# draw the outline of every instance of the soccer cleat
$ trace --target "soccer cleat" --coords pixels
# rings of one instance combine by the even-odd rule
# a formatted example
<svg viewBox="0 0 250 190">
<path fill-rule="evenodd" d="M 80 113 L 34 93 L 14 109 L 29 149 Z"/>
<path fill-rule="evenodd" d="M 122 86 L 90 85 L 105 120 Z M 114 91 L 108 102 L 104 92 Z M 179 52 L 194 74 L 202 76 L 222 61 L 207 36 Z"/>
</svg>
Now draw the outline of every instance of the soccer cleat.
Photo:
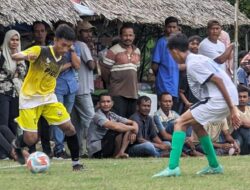
<svg viewBox="0 0 250 190">
<path fill-rule="evenodd" d="M 160 172 L 152 176 L 153 178 L 158 177 L 167 177 L 176 176 L 180 176 L 181 174 L 180 168 L 178 167 L 174 168 L 176 169 L 170 169 L 168 166 L 167 168 Z"/>
<path fill-rule="evenodd" d="M 77 164 L 73 166 L 71 167 L 73 167 L 73 171 L 80 171 L 84 169 L 83 165 L 81 164 Z"/>
<path fill-rule="evenodd" d="M 18 146 L 17 145 L 15 140 L 12 141 L 12 146 L 14 149 L 16 157 L 16 161 L 20 163 L 22 165 L 26 164 L 25 163 L 25 158 L 22 152 L 22 148 Z"/>
<path fill-rule="evenodd" d="M 201 175 L 214 174 L 222 174 L 224 171 L 223 167 L 220 165 L 218 167 L 214 168 L 210 166 L 207 167 L 196 173 L 197 175 Z"/>
</svg>

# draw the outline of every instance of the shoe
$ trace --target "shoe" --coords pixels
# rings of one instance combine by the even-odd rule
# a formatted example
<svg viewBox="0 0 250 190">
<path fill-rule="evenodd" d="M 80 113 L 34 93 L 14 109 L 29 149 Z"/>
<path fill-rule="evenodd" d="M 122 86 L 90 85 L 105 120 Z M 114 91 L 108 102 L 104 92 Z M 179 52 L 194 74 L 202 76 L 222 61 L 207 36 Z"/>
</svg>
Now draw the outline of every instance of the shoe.
<svg viewBox="0 0 250 190">
<path fill-rule="evenodd" d="M 153 178 L 158 177 L 167 177 L 176 176 L 180 176 L 181 174 L 180 168 L 178 167 L 177 167 L 174 169 L 169 169 L 169 167 L 167 167 L 167 168 L 160 172 L 152 176 Z"/>
<path fill-rule="evenodd" d="M 207 167 L 196 173 L 197 175 L 201 175 L 214 174 L 222 174 L 224 171 L 223 167 L 220 165 L 218 167 L 214 168 L 210 166 Z"/>
<path fill-rule="evenodd" d="M 22 152 L 22 148 L 16 145 L 16 143 L 14 139 L 11 144 L 15 152 L 16 156 L 16 161 L 20 163 L 22 165 L 26 164 L 25 163 L 25 158 Z"/>
<path fill-rule="evenodd" d="M 80 171 L 84 169 L 83 165 L 81 164 L 77 164 L 73 166 L 71 167 L 73 167 L 73 171 Z"/>
<path fill-rule="evenodd" d="M 65 152 L 67 151 L 64 151 L 60 152 L 56 154 L 54 154 L 56 155 L 52 158 L 61 160 L 64 159 L 70 159 L 71 157 Z"/>
</svg>

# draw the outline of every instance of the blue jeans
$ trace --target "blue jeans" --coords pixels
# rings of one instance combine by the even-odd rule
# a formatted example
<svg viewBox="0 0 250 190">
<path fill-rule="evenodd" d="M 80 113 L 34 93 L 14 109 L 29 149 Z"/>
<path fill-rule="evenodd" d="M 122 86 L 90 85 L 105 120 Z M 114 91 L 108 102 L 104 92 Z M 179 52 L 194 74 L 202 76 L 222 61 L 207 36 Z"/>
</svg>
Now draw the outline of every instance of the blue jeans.
<svg viewBox="0 0 250 190">
<path fill-rule="evenodd" d="M 154 143 L 148 142 L 144 142 L 146 143 L 137 144 L 130 147 L 129 146 L 128 153 L 130 157 L 160 157 L 162 155 L 163 151 L 161 149 L 157 148 L 152 144 Z M 165 144 L 170 145 L 171 145 L 171 143 L 167 141 L 164 141 Z"/>
<path fill-rule="evenodd" d="M 239 129 L 235 130 L 234 131 L 232 134 L 233 138 L 239 143 L 241 150 L 241 154 L 246 155 L 244 154 L 249 154 L 250 152 L 250 129 L 248 128 L 240 127 Z"/>
<path fill-rule="evenodd" d="M 73 109 L 71 114 L 72 122 L 75 127 L 79 143 L 79 154 L 82 155 L 87 154 L 86 144 L 87 132 L 91 121 L 94 116 L 95 113 L 93 104 L 91 94 L 84 94 L 80 95 L 76 95 L 75 102 Z M 82 142 L 84 141 L 85 143 Z"/>
<path fill-rule="evenodd" d="M 57 154 L 63 151 L 64 151 L 64 134 L 62 130 L 57 126 L 52 126 L 52 130 L 53 138 L 55 142 L 55 144 L 54 153 Z M 69 114 L 70 113 L 71 113 L 74 103 L 75 99 L 75 93 L 71 93 L 73 94 L 64 95 L 56 94 L 57 98 L 59 102 L 63 103 Z"/>
</svg>

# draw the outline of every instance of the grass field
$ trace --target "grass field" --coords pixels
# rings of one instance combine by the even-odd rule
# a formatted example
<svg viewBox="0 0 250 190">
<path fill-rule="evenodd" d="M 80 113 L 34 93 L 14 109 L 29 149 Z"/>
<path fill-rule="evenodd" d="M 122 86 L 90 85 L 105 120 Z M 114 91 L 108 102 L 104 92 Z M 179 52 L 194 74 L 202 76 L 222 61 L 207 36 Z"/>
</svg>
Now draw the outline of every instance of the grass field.
<svg viewBox="0 0 250 190">
<path fill-rule="evenodd" d="M 204 158 L 182 158 L 181 161 L 182 176 L 178 177 L 152 179 L 151 176 L 155 173 L 163 168 L 167 164 L 167 159 L 161 159 L 153 158 L 118 160 L 113 159 L 101 160 L 92 160 L 86 159 L 82 160 L 87 167 L 85 171 L 81 172 L 71 172 L 71 161 L 57 161 L 53 160 L 50 168 L 48 172 L 43 174 L 32 174 L 24 167 L 17 167 L 16 163 L 12 161 L 0 161 L 0 190 L 118 190 L 122 189 L 127 190 L 245 190 L 250 189 L 250 180 L 249 176 L 250 166 L 250 156 L 239 156 L 237 157 L 220 157 L 219 159 L 225 169 L 225 175 L 196 176 L 195 173 L 207 164 L 206 159 Z"/>
</svg>

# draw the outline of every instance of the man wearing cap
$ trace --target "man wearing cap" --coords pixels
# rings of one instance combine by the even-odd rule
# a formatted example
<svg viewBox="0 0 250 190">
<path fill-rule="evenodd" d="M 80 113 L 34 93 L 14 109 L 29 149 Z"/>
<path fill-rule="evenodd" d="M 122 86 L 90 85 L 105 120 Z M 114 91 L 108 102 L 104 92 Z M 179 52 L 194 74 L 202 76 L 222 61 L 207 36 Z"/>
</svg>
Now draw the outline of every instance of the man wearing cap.
<svg viewBox="0 0 250 190">
<path fill-rule="evenodd" d="M 136 47 L 133 44 L 135 37 L 134 30 L 132 25 L 127 23 L 122 26 L 120 30 L 120 43 L 113 46 L 108 50 L 103 60 L 103 67 L 107 68 L 109 72 L 107 73 L 101 73 L 107 75 L 102 78 L 108 79 L 105 84 L 109 84 L 108 88 L 109 90 L 109 94 L 111 95 L 114 102 L 114 106 L 113 109 L 115 113 L 123 117 L 128 118 L 136 111 L 136 101 L 138 96 L 137 79 L 137 69 L 140 65 L 140 50 Z"/>
<path fill-rule="evenodd" d="M 87 157 L 86 140 L 87 136 L 87 132 L 91 121 L 95 113 L 93 104 L 91 94 L 94 90 L 93 71 L 95 67 L 95 63 L 91 54 L 91 52 L 88 46 L 92 41 L 92 31 L 94 27 L 87 21 L 83 21 L 78 23 L 77 30 L 78 40 L 76 44 L 80 49 L 80 59 L 81 61 L 80 68 L 77 73 L 78 74 L 79 88 L 76 95 L 75 99 L 75 103 L 72 112 L 72 121 L 76 129 L 79 141 L 79 145 L 80 149 L 79 153 L 81 157 Z"/>
</svg>

